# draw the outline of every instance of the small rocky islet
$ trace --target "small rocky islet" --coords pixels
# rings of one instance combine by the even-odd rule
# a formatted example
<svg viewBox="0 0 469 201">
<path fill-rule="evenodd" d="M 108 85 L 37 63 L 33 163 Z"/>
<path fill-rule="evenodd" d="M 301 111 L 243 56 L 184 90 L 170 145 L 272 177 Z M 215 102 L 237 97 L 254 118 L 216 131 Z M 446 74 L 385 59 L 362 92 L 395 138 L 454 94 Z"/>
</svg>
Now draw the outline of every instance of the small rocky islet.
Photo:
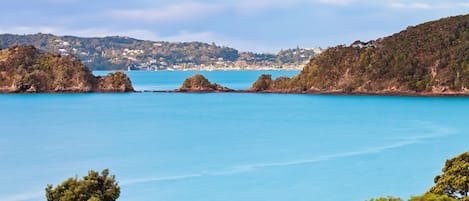
<svg viewBox="0 0 469 201">
<path fill-rule="evenodd" d="M 222 86 L 216 83 L 212 83 L 206 78 L 202 75 L 200 74 L 196 74 L 186 79 L 185 80 L 180 88 L 176 89 L 175 92 L 234 92 L 235 90 L 225 87 Z"/>
<path fill-rule="evenodd" d="M 14 46 L 6 49 L 0 50 L 0 93 L 76 93 L 99 92 L 134 92 L 131 82 L 125 73 L 120 72 L 112 73 L 106 76 L 94 76 L 90 70 L 77 59 L 72 56 L 62 56 L 40 51 L 33 46 Z"/>
</svg>

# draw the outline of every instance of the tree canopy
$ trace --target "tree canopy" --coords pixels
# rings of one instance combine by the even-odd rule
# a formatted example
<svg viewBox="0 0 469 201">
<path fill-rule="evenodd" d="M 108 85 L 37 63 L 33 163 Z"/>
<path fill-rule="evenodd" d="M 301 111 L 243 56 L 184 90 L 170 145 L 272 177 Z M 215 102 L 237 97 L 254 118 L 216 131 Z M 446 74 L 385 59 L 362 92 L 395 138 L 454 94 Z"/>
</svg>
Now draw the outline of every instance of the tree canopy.
<svg viewBox="0 0 469 201">
<path fill-rule="evenodd" d="M 404 201 L 401 198 L 389 196 L 387 197 L 382 197 L 378 198 L 374 199 L 376 198 L 370 198 L 372 199 L 366 201 Z"/>
<path fill-rule="evenodd" d="M 409 201 L 457 201 L 457 199 L 450 197 L 447 195 L 441 195 L 430 193 L 425 193 L 424 195 L 418 196 L 414 196 L 409 199 Z"/>
<path fill-rule="evenodd" d="M 443 174 L 436 176 L 434 180 L 435 184 L 428 192 L 420 196 L 415 196 L 411 197 L 408 201 L 469 201 L 469 158 L 469 152 L 465 152 L 451 159 L 447 160 L 443 169 L 442 168 Z M 390 197 L 382 197 L 375 199 L 371 199 L 368 201 L 404 201 L 400 198 Z"/>
<path fill-rule="evenodd" d="M 434 180 L 435 184 L 430 190 L 431 193 L 440 194 L 445 194 L 451 197 L 466 201 L 469 201 L 469 152 L 466 152 L 456 157 L 446 161 L 444 168 L 442 170 L 443 174 L 436 176 Z"/>
<path fill-rule="evenodd" d="M 101 173 L 91 170 L 89 171 L 87 176 L 85 176 L 81 179 L 74 178 L 70 178 L 58 185 L 54 189 L 53 185 L 47 185 L 46 189 L 46 193 L 47 201 L 113 201 L 117 200 L 120 194 L 120 188 L 115 178 L 115 175 L 109 175 L 109 169 L 104 169 Z"/>
</svg>

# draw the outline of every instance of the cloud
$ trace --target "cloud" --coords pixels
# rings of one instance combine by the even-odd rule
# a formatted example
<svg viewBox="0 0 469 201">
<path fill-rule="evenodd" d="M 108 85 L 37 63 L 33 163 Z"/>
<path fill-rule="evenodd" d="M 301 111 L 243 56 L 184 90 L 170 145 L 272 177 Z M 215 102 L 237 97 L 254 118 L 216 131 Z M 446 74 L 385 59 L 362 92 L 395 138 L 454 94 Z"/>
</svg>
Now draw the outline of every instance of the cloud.
<svg viewBox="0 0 469 201">
<path fill-rule="evenodd" d="M 117 19 L 129 20 L 133 20 L 153 22 L 171 22 L 190 21 L 208 16 L 223 11 L 225 7 L 221 6 L 223 5 L 203 3 L 192 2 L 188 3 L 185 3 L 169 5 L 162 8 L 136 9 L 113 10 L 109 12 L 110 16 Z"/>
<path fill-rule="evenodd" d="M 84 29 L 68 29 L 63 27 L 21 26 L 15 27 L 0 27 L 0 33 L 23 34 L 34 34 L 39 32 L 44 33 L 49 33 L 62 36 L 67 35 L 82 37 L 95 37 L 118 36 L 125 36 L 145 40 L 159 41 L 178 42 L 204 42 L 208 43 L 215 42 L 218 44 L 228 45 L 224 43 L 227 39 L 221 35 L 213 32 L 207 31 L 193 32 L 185 30 L 181 30 L 171 35 L 161 35 L 155 31 L 147 29 L 117 29 L 119 30 L 104 28 L 94 28 L 92 27 Z"/>
<path fill-rule="evenodd" d="M 0 27 L 0 32 L 3 33 L 23 34 L 32 34 L 40 32 L 43 33 L 53 33 L 57 32 L 57 28 L 48 26 L 36 26 L 38 27 L 32 26 L 16 26 L 14 27 Z"/>
<path fill-rule="evenodd" d="M 354 1 L 352 0 L 317 0 L 318 3 L 328 4 L 335 5 L 348 5 Z"/>
<path fill-rule="evenodd" d="M 267 10 L 279 8 L 285 8 L 295 4 L 298 3 L 298 0 L 292 0 L 288 1 L 282 0 L 241 0 L 243 1 L 238 1 L 234 4 L 227 6 L 230 8 L 238 12 L 239 13 L 251 13 L 264 10 Z"/>
<path fill-rule="evenodd" d="M 103 28 L 94 28 L 92 27 L 84 29 L 68 29 L 63 27 L 33 26 L 17 26 L 15 27 L 0 27 L 0 33 L 25 34 L 33 34 L 41 32 L 42 33 L 49 33 L 57 35 L 68 35 L 82 37 L 94 37 L 117 36 L 127 36 L 139 39 L 154 40 L 160 37 L 154 32 L 150 30 L 140 29 L 118 30 L 114 30 Z"/>
<path fill-rule="evenodd" d="M 48 3 L 52 3 L 63 4 L 69 4 L 78 3 L 79 0 L 47 0 Z"/>
<path fill-rule="evenodd" d="M 408 3 L 394 2 L 390 4 L 391 9 L 392 8 L 403 9 L 427 9 L 432 8 L 432 5 L 425 3 Z"/>
<path fill-rule="evenodd" d="M 464 7 L 469 7 L 469 3 L 445 2 L 447 3 L 432 3 L 412 2 L 405 2 L 407 3 L 401 2 L 390 2 L 389 7 L 396 9 L 412 9 L 416 10 L 429 9 L 454 9 Z"/>
<path fill-rule="evenodd" d="M 216 37 L 214 33 L 209 31 L 195 32 L 191 32 L 183 30 L 178 32 L 178 33 L 174 35 L 157 37 L 155 39 L 162 41 L 177 42 L 190 42 L 197 41 L 211 43 L 209 42 L 214 42 L 216 41 Z"/>
<path fill-rule="evenodd" d="M 303 4 L 324 4 L 336 6 L 342 6 L 351 4 L 355 0 L 254 0 L 256 1 L 250 0 L 237 1 L 235 5 L 231 6 L 236 8 L 238 12 L 244 13 L 248 12 L 265 10 L 281 8 L 288 8 L 292 6 Z"/>
</svg>

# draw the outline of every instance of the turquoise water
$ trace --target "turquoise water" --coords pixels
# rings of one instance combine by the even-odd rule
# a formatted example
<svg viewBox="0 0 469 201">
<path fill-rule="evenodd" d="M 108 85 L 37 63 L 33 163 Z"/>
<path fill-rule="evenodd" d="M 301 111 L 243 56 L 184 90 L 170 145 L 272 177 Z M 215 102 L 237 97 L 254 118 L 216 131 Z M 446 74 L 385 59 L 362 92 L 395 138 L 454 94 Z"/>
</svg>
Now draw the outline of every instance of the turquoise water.
<svg viewBox="0 0 469 201">
<path fill-rule="evenodd" d="M 469 128 L 466 118 L 469 111 L 469 98 L 451 98 L 339 96 L 213 93 L 209 94 L 153 93 L 133 93 L 129 94 L 51 94 L 29 95 L 0 95 L 1 130 L 0 151 L 0 201 L 45 200 L 44 191 L 46 184 L 56 184 L 73 175 L 85 175 L 89 169 L 100 170 L 107 167 L 116 175 L 122 187 L 120 201 L 152 201 L 156 200 L 175 201 L 283 201 L 287 200 L 362 201 L 371 197 L 390 195 L 406 197 L 423 193 L 432 185 L 433 177 L 439 173 L 446 159 L 468 150 Z M 186 77 L 186 72 L 131 72 L 130 76 L 137 88 L 165 89 L 180 85 L 180 77 Z M 247 88 L 262 72 L 213 72 L 204 72 L 209 79 L 221 83 L 226 77 L 226 86 L 234 88 Z M 286 72 L 290 76 L 296 72 Z"/>
</svg>

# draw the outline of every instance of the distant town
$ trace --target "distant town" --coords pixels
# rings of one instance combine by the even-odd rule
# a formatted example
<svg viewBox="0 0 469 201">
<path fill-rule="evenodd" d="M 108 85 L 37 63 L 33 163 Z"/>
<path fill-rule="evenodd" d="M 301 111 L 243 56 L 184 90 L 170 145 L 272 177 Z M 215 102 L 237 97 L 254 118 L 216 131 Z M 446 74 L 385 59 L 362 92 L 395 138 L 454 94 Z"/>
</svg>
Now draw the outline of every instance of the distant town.
<svg viewBox="0 0 469 201">
<path fill-rule="evenodd" d="M 168 70 L 205 70 L 209 71 L 214 70 L 301 70 L 308 61 L 315 56 L 321 53 L 323 50 L 319 48 L 289 50 L 281 52 L 284 54 L 291 54 L 295 57 L 302 58 L 297 60 L 297 62 L 291 63 L 280 63 L 272 57 L 265 57 L 265 55 L 259 56 L 258 54 L 248 53 L 240 53 L 240 57 L 235 61 L 226 60 L 222 57 L 214 58 L 208 58 L 208 62 L 199 64 L 191 62 L 185 63 L 181 61 L 180 62 L 171 64 L 164 61 L 151 58 L 148 58 L 143 61 L 136 59 L 136 55 L 143 54 L 144 50 L 134 50 L 124 49 L 122 56 L 135 62 L 128 66 L 126 70 L 145 70 L 149 71 Z"/>
<path fill-rule="evenodd" d="M 2 49 L 15 45 L 32 45 L 44 51 L 52 52 L 64 56 L 72 55 L 78 58 L 92 70 L 145 70 L 149 71 L 168 70 L 272 70 L 301 70 L 310 59 L 323 52 L 323 48 L 302 48 L 298 47 L 284 50 L 280 50 L 277 54 L 245 52 L 241 52 L 236 49 L 217 45 L 199 42 L 178 42 L 174 43 L 159 41 L 149 41 L 117 36 L 98 38 L 83 38 L 71 36 L 57 36 L 50 34 L 45 34 L 39 33 L 28 35 L 18 35 L 6 34 L 0 35 L 0 46 Z"/>
</svg>

